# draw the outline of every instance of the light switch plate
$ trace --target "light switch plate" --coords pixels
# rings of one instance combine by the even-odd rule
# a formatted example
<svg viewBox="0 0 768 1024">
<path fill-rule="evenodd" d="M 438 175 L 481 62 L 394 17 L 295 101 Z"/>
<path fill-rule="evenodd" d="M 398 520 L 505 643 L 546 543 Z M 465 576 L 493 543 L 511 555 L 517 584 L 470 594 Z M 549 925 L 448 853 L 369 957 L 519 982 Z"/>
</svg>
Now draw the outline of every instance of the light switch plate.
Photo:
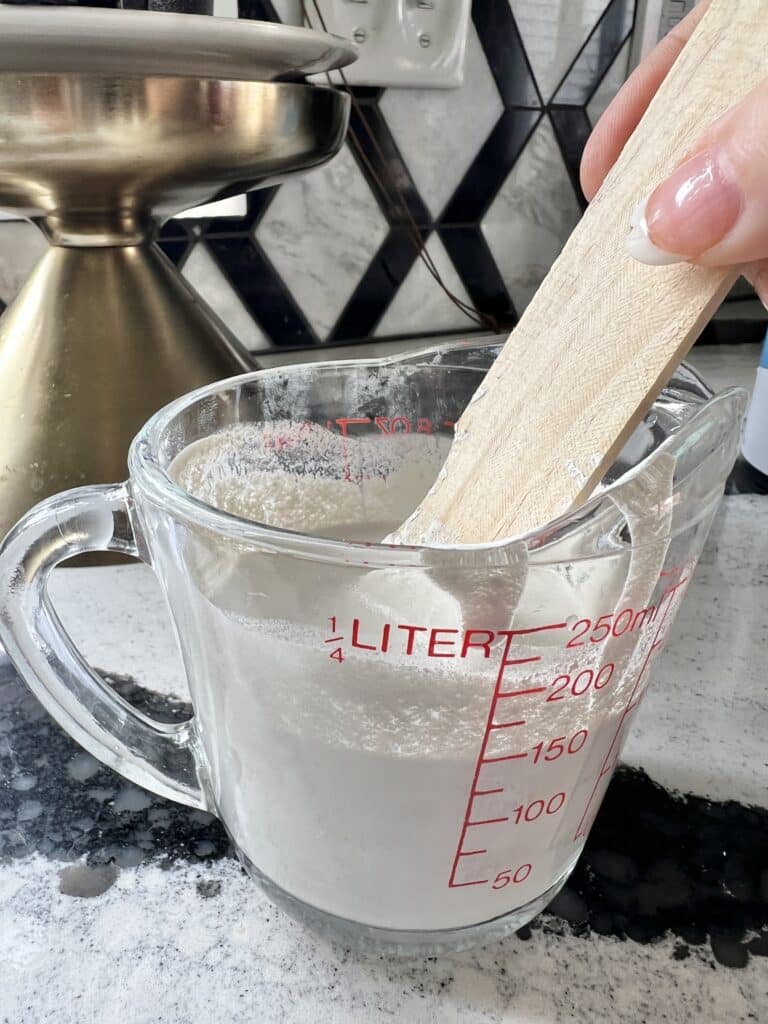
<svg viewBox="0 0 768 1024">
<path fill-rule="evenodd" d="M 355 40 L 359 50 L 359 59 L 345 71 L 345 76 L 351 84 L 391 87 L 454 88 L 463 84 L 465 55 L 471 0 L 317 0 L 329 32 Z M 311 14 L 314 28 L 317 16 Z"/>
</svg>

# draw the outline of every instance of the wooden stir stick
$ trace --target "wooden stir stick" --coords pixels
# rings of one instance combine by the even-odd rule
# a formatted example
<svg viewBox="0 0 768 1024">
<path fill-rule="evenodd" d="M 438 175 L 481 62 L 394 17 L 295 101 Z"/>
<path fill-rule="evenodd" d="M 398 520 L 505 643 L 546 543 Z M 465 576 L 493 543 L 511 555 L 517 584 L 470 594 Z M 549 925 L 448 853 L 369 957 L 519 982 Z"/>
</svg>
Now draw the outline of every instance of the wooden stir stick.
<svg viewBox="0 0 768 1024">
<path fill-rule="evenodd" d="M 524 533 L 579 505 L 590 494 L 737 278 L 733 269 L 706 269 L 683 264 L 652 268 L 632 260 L 625 248 L 632 211 L 686 156 L 706 128 L 768 75 L 768 0 L 715 0 L 683 51 L 612 170 L 459 422 L 444 471 L 415 513 L 393 536 L 400 543 L 483 543 Z"/>
</svg>

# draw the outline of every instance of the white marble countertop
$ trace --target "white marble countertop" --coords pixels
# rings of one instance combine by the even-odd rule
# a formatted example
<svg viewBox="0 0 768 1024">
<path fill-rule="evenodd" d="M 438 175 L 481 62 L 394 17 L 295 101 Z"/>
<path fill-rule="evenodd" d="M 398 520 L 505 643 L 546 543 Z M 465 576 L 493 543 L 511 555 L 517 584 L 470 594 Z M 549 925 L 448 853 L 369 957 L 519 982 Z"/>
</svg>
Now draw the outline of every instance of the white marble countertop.
<svg viewBox="0 0 768 1024">
<path fill-rule="evenodd" d="M 348 952 L 319 939 L 274 907 L 229 857 L 206 860 L 204 840 L 198 859 L 179 858 L 172 864 L 117 862 L 100 895 L 85 900 L 60 892 L 65 867 L 47 854 L 32 851 L 0 865 L 0 1023 L 5 1024 L 237 1024 L 254 1021 L 323 1024 L 374 1024 L 390 1020 L 419 1024 L 549 1024 L 603 1020 L 610 1024 L 742 1022 L 768 1020 L 768 958 L 753 955 L 740 969 L 724 966 L 707 943 L 683 945 L 674 934 L 646 943 L 591 932 L 586 937 L 556 918 L 522 938 L 515 936 L 482 950 L 430 959 L 404 960 Z M 768 496 L 732 495 L 725 500 L 622 759 L 671 791 L 768 808 L 768 700 L 765 681 L 768 644 Z M 158 588 L 146 567 L 59 570 L 52 593 L 62 617 L 92 663 L 110 672 L 128 674 L 147 689 L 184 698 L 185 684 Z M 751 382 L 757 362 L 756 346 L 698 350 L 695 360 L 713 386 Z M 135 811 L 151 802 L 139 789 L 118 783 L 118 805 Z M 84 781 L 99 767 L 83 753 L 65 769 Z M 44 801 L 30 785 L 25 813 L 31 822 Z M 0 699 L 0 757 L 3 737 L 3 705 Z M 768 863 L 763 896 L 768 904 Z"/>
</svg>

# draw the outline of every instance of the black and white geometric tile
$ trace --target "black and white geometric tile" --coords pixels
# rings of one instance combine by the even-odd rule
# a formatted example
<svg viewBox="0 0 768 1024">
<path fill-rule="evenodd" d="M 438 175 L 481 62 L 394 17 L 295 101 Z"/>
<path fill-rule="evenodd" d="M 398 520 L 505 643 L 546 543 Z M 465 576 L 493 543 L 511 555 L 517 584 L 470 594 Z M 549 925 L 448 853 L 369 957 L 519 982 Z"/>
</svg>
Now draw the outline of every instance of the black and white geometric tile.
<svg viewBox="0 0 768 1024">
<path fill-rule="evenodd" d="M 453 90 L 355 88 L 360 110 L 353 111 L 352 128 L 365 157 L 350 142 L 330 166 L 250 197 L 246 217 L 172 221 L 162 232 L 162 246 L 223 318 L 252 349 L 296 347 L 386 338 L 469 332 L 476 327 L 445 297 L 419 259 L 413 232 L 403 210 L 380 184 L 394 179 L 432 259 L 451 290 L 505 327 L 513 325 L 577 220 L 584 203 L 578 185 L 578 160 L 591 123 L 626 77 L 636 0 L 474 0 L 464 86 Z M 293 19 L 297 5 L 260 0 L 239 0 L 239 17 L 268 20 Z"/>
<path fill-rule="evenodd" d="M 251 350 L 288 349 L 385 339 L 471 333 L 478 328 L 439 288 L 416 253 L 422 243 L 452 293 L 485 313 L 501 331 L 515 324 L 585 206 L 578 182 L 578 164 L 589 131 L 625 79 L 629 69 L 631 40 L 640 4 L 635 0 L 473 0 L 464 85 L 454 90 L 356 88 L 349 141 L 334 162 L 305 176 L 248 196 L 245 216 L 172 220 L 161 232 L 161 246 L 229 327 Z M 46 246 L 34 228 L 17 222 L 0 225 L 0 312 Z M 242 18 L 301 24 L 300 0 L 227 0 Z M 758 340 L 765 331 L 764 316 L 747 320 L 723 319 L 707 328 L 703 341 Z M 401 197 L 393 201 L 392 181 Z"/>
</svg>

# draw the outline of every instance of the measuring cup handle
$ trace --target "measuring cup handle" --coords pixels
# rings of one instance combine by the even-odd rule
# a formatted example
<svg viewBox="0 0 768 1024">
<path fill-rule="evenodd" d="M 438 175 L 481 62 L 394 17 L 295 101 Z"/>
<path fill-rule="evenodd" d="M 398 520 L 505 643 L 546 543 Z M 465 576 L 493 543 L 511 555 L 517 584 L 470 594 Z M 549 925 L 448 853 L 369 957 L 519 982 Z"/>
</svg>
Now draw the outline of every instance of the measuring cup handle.
<svg viewBox="0 0 768 1024">
<path fill-rule="evenodd" d="M 52 717 L 91 754 L 132 781 L 160 795 L 200 809 L 210 809 L 200 780 L 202 763 L 194 720 L 171 724 L 160 723 L 140 713 L 118 695 L 82 658 L 53 608 L 46 588 L 51 572 L 61 561 L 87 552 L 110 551 L 139 556 L 130 518 L 130 499 L 125 487 L 108 485 L 79 488 L 50 498 L 34 508 L 13 528 L 0 547 L 0 639 L 18 671 Z"/>
</svg>

